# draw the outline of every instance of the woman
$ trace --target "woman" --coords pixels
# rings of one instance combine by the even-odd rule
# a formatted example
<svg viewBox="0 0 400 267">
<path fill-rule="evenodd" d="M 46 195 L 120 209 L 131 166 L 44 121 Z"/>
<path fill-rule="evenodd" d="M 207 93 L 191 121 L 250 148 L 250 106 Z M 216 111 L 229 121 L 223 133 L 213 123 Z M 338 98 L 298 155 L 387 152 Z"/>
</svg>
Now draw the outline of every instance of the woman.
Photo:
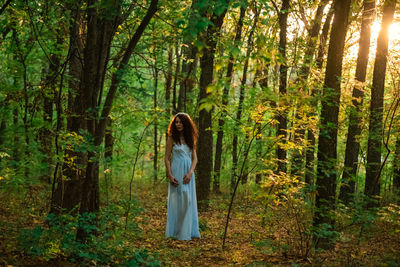
<svg viewBox="0 0 400 267">
<path fill-rule="evenodd" d="M 197 139 L 197 130 L 195 125 L 187 113 L 178 113 L 172 119 L 169 125 L 165 156 L 165 164 L 169 180 L 167 220 L 166 229 L 166 237 L 172 237 L 181 240 L 190 240 L 193 238 L 200 238 L 198 221 L 197 206 L 194 171 L 197 163 L 196 145 Z M 172 153 L 172 163 L 169 161 Z"/>
</svg>

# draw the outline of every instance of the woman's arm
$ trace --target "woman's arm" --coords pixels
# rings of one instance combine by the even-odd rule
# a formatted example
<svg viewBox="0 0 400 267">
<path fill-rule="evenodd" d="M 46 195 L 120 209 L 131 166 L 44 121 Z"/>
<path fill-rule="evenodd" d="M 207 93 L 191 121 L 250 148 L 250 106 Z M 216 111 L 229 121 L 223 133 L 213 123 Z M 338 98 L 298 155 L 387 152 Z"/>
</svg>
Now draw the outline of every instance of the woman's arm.
<svg viewBox="0 0 400 267">
<path fill-rule="evenodd" d="M 198 159 L 197 158 L 196 147 L 194 147 L 192 151 L 192 162 L 191 167 L 188 173 L 184 175 L 183 182 L 185 184 L 189 183 L 190 180 L 193 174 L 195 168 L 197 164 Z"/>
<path fill-rule="evenodd" d="M 173 138 L 170 136 L 169 135 L 166 144 L 166 148 L 164 160 L 165 166 L 166 166 L 167 176 L 170 181 L 172 185 L 176 186 L 178 185 L 178 181 L 176 179 L 172 174 L 171 169 L 170 159 L 173 145 Z"/>
</svg>

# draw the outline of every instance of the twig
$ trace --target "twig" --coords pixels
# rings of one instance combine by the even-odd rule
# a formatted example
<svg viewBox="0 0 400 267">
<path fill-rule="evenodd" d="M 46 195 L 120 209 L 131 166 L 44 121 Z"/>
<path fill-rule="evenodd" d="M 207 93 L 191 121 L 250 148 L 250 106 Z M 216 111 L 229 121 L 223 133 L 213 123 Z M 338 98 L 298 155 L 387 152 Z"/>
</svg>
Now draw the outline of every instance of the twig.
<svg viewBox="0 0 400 267">
<path fill-rule="evenodd" d="M 131 180 L 130 179 L 129 192 L 129 198 L 128 207 L 125 214 L 125 230 L 127 229 L 127 225 L 131 206 L 132 194 L 132 185 L 135 174 L 136 165 L 139 157 L 140 147 L 145 133 L 147 129 L 152 123 L 148 123 L 150 124 L 147 124 L 142 133 L 140 137 L 136 153 L 135 159 L 133 164 Z"/>
</svg>

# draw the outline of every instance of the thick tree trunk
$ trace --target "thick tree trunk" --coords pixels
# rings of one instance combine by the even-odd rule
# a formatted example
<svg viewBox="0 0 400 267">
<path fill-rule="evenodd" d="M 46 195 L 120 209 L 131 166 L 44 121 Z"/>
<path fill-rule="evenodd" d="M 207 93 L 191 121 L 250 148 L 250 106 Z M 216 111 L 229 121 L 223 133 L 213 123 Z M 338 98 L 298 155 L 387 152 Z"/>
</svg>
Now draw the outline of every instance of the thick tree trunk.
<svg viewBox="0 0 400 267">
<path fill-rule="evenodd" d="M 339 110 L 340 98 L 340 86 L 344 46 L 350 8 L 351 0 L 335 0 L 334 5 L 335 14 L 330 38 L 325 78 L 323 92 L 323 96 L 321 102 L 322 110 L 321 108 L 320 128 L 318 150 L 317 181 L 316 210 L 313 223 L 318 229 L 327 224 L 333 226 L 334 219 L 331 214 L 335 207 L 336 180 L 337 178 L 336 168 L 337 160 L 337 134 Z M 320 238 L 316 244 L 317 247 L 325 248 L 329 248 L 333 245 L 328 238 Z"/>
<path fill-rule="evenodd" d="M 199 122 L 198 124 L 199 128 L 198 151 L 198 175 L 197 190 L 199 209 L 205 210 L 208 209 L 208 204 L 211 178 L 213 149 L 212 120 L 211 121 L 212 114 L 212 110 L 208 110 L 204 108 L 199 111 Z M 200 78 L 200 84 L 199 103 L 206 101 L 210 93 L 207 92 L 207 88 L 213 81 L 214 59 L 217 42 L 216 39 L 222 26 L 225 15 L 227 10 L 226 9 L 219 15 L 213 14 L 211 20 L 212 24 L 208 27 L 204 37 L 205 48 L 203 48 L 203 54 L 200 60 L 201 73 Z"/>
<path fill-rule="evenodd" d="M 281 9 L 279 14 L 279 26 L 280 30 L 279 37 L 279 51 L 282 62 L 279 68 L 279 96 L 280 100 L 278 105 L 281 109 L 278 114 L 276 118 L 278 122 L 276 135 L 279 140 L 277 150 L 277 155 L 278 165 L 277 172 L 286 172 L 286 162 L 287 152 L 284 146 L 286 143 L 287 118 L 285 110 L 287 79 L 287 72 L 288 70 L 286 58 L 287 30 L 287 21 L 289 10 L 289 0 L 283 0 Z"/>
<path fill-rule="evenodd" d="M 87 2 L 86 16 L 87 22 L 86 27 L 87 31 L 83 53 L 83 67 L 82 71 L 85 75 L 80 75 L 80 70 L 71 70 L 73 74 L 79 75 L 80 80 L 76 87 L 77 91 L 68 98 L 74 102 L 69 105 L 70 113 L 74 117 L 68 120 L 68 131 L 79 135 L 81 130 L 86 131 L 93 139 L 86 140 L 92 147 L 96 148 L 103 143 L 107 121 L 115 95 L 126 65 L 127 65 L 135 47 L 144 31 L 157 9 L 158 0 L 152 0 L 145 16 L 129 42 L 116 72 L 112 74 L 111 84 L 104 103 L 100 117 L 98 112 L 100 108 L 102 97 L 102 92 L 107 64 L 109 57 L 111 41 L 121 20 L 120 15 L 120 1 L 116 0 L 106 9 L 96 6 L 93 0 Z M 76 206 L 80 204 L 80 213 L 82 214 L 99 211 L 99 189 L 98 185 L 99 171 L 98 155 L 95 149 L 82 153 L 72 155 L 78 162 L 66 163 L 64 173 L 68 180 L 60 179 L 57 183 L 57 188 L 53 195 L 52 212 L 67 212 Z M 70 44 L 71 49 L 79 47 L 78 30 L 79 24 L 71 23 L 76 27 L 71 33 L 71 37 L 75 35 Z M 80 239 L 85 239 L 87 233 L 81 227 L 76 235 Z M 86 168 L 78 168 L 76 163 L 86 163 Z M 66 155 L 74 153 L 72 149 L 66 151 Z M 115 12 L 107 14 L 112 7 Z"/>
<path fill-rule="evenodd" d="M 355 190 L 355 180 L 358 164 L 358 157 L 360 146 L 360 144 L 357 138 L 361 133 L 361 127 L 360 123 L 362 115 L 360 110 L 363 102 L 364 92 L 364 83 L 366 79 L 366 75 L 368 64 L 371 30 L 371 25 L 374 19 L 375 7 L 375 0 L 365 0 L 363 10 L 359 43 L 358 58 L 357 57 L 356 75 L 355 73 L 356 84 L 353 89 L 352 98 L 353 98 L 352 102 L 353 106 L 350 111 L 348 134 L 347 137 L 345 154 L 344 169 L 340 191 L 339 199 L 346 204 L 349 204 L 353 197 Z"/>
<path fill-rule="evenodd" d="M 58 214 L 65 210 L 69 212 L 75 208 L 80 203 L 81 187 L 81 179 L 83 168 L 86 164 L 86 156 L 81 152 L 75 152 L 73 148 L 74 144 L 71 144 L 66 147 L 63 166 L 61 172 L 56 175 L 56 179 L 54 182 L 54 190 L 52 194 L 50 213 Z M 82 22 L 81 13 L 76 7 L 72 11 L 72 18 L 70 22 L 70 47 L 69 76 L 71 77 L 68 81 L 69 88 L 68 95 L 67 122 L 67 130 L 71 133 L 79 133 L 79 129 L 82 128 L 78 113 L 78 107 L 75 98 L 80 96 L 79 81 L 81 80 L 82 72 L 81 56 L 83 52 L 83 47 L 82 40 L 79 33 Z M 68 179 L 64 179 L 63 176 L 68 177 Z"/>
<path fill-rule="evenodd" d="M 393 19 L 396 4 L 396 0 L 386 0 L 384 4 L 383 11 L 381 29 L 378 37 L 373 75 L 373 79 L 371 91 L 370 116 L 369 121 L 369 130 L 366 173 L 365 190 L 366 197 L 374 198 L 380 195 L 381 154 L 383 134 L 383 102 L 385 81 L 385 77 L 387 61 L 389 36 L 388 33 L 388 29 Z M 369 202 L 369 206 L 376 206 L 378 203 Z"/>
</svg>

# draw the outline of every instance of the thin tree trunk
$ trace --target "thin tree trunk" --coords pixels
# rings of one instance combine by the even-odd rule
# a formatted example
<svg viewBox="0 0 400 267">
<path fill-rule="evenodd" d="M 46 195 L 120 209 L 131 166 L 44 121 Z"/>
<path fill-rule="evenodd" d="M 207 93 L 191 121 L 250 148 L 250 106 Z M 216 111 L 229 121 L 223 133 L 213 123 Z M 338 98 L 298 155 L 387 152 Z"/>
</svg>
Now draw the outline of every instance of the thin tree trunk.
<svg viewBox="0 0 400 267">
<path fill-rule="evenodd" d="M 365 0 L 363 10 L 361 27 L 357 62 L 355 78 L 356 80 L 356 84 L 353 89 L 352 98 L 353 98 L 352 102 L 353 106 L 350 111 L 348 134 L 347 137 L 345 154 L 344 169 L 339 199 L 343 201 L 345 204 L 349 204 L 353 197 L 355 190 L 355 180 L 358 164 L 358 157 L 360 146 L 360 142 L 356 139 L 361 133 L 361 127 L 360 122 L 362 118 L 361 109 L 360 111 L 363 102 L 364 92 L 364 83 L 366 79 L 366 75 L 368 64 L 371 30 L 371 25 L 374 19 L 375 7 L 375 0 Z"/>
<path fill-rule="evenodd" d="M 277 116 L 278 125 L 276 135 L 280 141 L 278 145 L 277 151 L 277 155 L 278 165 L 277 172 L 286 172 L 286 159 L 287 155 L 286 148 L 283 147 L 286 143 L 287 117 L 284 109 L 286 100 L 287 74 L 288 69 L 287 64 L 286 54 L 287 34 L 287 21 L 289 10 L 289 0 L 283 0 L 282 3 L 281 9 L 278 15 L 279 17 L 279 26 L 280 30 L 279 37 L 279 52 L 283 62 L 280 64 L 279 71 L 279 94 L 280 100 L 278 106 L 282 107 Z"/>
<path fill-rule="evenodd" d="M 113 157 L 114 138 L 113 135 L 113 122 L 110 116 L 108 116 L 107 121 L 107 123 L 104 141 L 104 145 L 105 149 L 104 153 L 105 163 L 104 170 L 106 186 L 106 190 L 107 204 L 109 201 L 109 191 L 112 187 L 112 175 L 111 164 Z"/>
<path fill-rule="evenodd" d="M 393 172 L 393 187 L 395 195 L 397 196 L 398 202 L 400 205 L 400 135 L 398 134 L 396 139 L 396 143 L 395 152 L 393 163 L 394 167 Z"/>
<path fill-rule="evenodd" d="M 173 56 L 173 51 L 171 46 L 168 50 L 168 62 L 167 71 L 165 75 L 165 98 L 167 109 L 169 114 L 171 114 L 172 110 L 171 103 L 171 94 L 172 76 Z M 176 75 L 175 77 L 175 82 L 176 80 Z"/>
<path fill-rule="evenodd" d="M 333 226 L 334 220 L 333 215 L 330 215 L 335 208 L 336 179 L 337 179 L 336 167 L 337 161 L 337 133 L 339 113 L 341 77 L 344 47 L 351 1 L 352 0 L 335 0 L 334 5 L 335 15 L 330 36 L 329 48 L 323 92 L 323 96 L 321 102 L 322 110 L 321 108 L 320 128 L 318 150 L 317 181 L 316 210 L 313 222 L 315 227 L 319 228 L 323 227 L 327 224 Z M 321 248 L 331 248 L 333 244 L 330 239 L 326 237 L 321 237 L 315 245 Z"/>
<path fill-rule="evenodd" d="M 182 63 L 181 72 L 178 76 L 179 65 L 177 65 L 176 77 L 180 77 L 180 81 L 179 84 L 180 86 L 177 106 L 174 106 L 174 111 L 182 111 L 186 112 L 187 108 L 186 104 L 189 101 L 188 96 L 192 91 L 194 87 L 195 83 L 195 79 L 196 67 L 197 63 L 196 60 L 198 49 L 193 43 L 194 40 L 190 37 L 185 40 L 182 46 Z M 198 0 L 192 0 L 191 9 L 193 10 Z M 189 23 L 192 23 L 192 14 L 189 18 Z M 178 52 L 178 45 L 177 50 Z M 179 60 L 176 61 L 179 62 Z"/>
<path fill-rule="evenodd" d="M 222 111 L 220 117 L 218 121 L 218 127 L 216 145 L 214 172 L 213 189 L 216 193 L 220 192 L 220 179 L 221 161 L 222 155 L 223 137 L 224 133 L 223 128 L 225 123 L 226 111 L 229 99 L 229 95 L 230 85 L 232 78 L 234 62 L 235 60 L 233 54 L 230 52 L 226 75 L 225 76 L 226 80 L 226 84 L 223 89 L 222 102 Z M 242 5 L 240 8 L 240 13 L 238 22 L 236 27 L 234 43 L 237 47 L 241 38 L 243 23 L 244 15 L 245 17 L 246 8 Z M 231 181 L 231 185 L 233 184 Z"/>
<path fill-rule="evenodd" d="M 376 56 L 375 60 L 371 93 L 370 115 L 369 122 L 369 131 L 367 157 L 365 192 L 366 196 L 370 198 L 374 198 L 380 195 L 381 154 L 383 134 L 383 105 L 384 91 L 386 67 L 387 63 L 388 47 L 389 40 L 388 29 L 393 19 L 396 4 L 396 0 L 386 0 L 384 4 L 383 11 L 381 29 L 377 41 Z M 376 206 L 378 203 L 369 202 L 369 206 Z"/>
<path fill-rule="evenodd" d="M 322 0 L 319 4 L 314 18 L 313 20 L 311 29 L 309 29 L 308 34 L 306 46 L 306 50 L 303 59 L 303 63 L 300 70 L 298 79 L 296 81 L 297 83 L 301 83 L 299 95 L 299 100 L 303 94 L 308 94 L 308 79 L 311 67 L 311 63 L 313 60 L 317 43 L 316 41 L 320 31 L 323 14 L 324 9 L 329 2 L 329 0 Z M 297 176 L 302 176 L 301 171 L 305 168 L 303 168 L 305 157 L 304 158 L 305 153 L 302 153 L 304 144 L 302 144 L 304 139 L 305 133 L 305 129 L 300 123 L 296 127 L 294 136 L 295 144 L 299 147 L 294 150 L 292 160 L 293 161 L 291 173 Z M 297 105 L 298 107 L 296 113 L 296 120 L 301 122 L 300 109 L 301 109 L 299 103 Z"/>
<path fill-rule="evenodd" d="M 178 42 L 175 48 L 176 64 L 175 72 L 174 81 L 172 89 L 172 109 L 174 114 L 178 112 L 186 109 L 186 104 L 184 99 L 185 95 L 182 95 L 182 90 L 179 91 L 178 102 L 177 99 L 177 88 L 181 59 L 181 53 L 179 53 L 179 52 Z"/>
<path fill-rule="evenodd" d="M 261 136 L 262 138 L 261 131 L 261 127 L 262 117 L 260 113 L 259 121 L 256 121 L 257 125 L 257 133 L 256 137 L 257 151 L 256 150 L 257 159 L 261 159 L 263 147 L 262 141 Z M 268 80 L 269 78 L 269 64 L 264 67 L 264 68 L 259 75 L 264 75 L 259 80 L 259 84 L 262 89 L 263 92 L 268 88 L 269 84 Z M 257 172 L 256 175 L 255 180 L 257 184 L 261 184 L 260 183 L 262 179 L 262 176 L 260 172 Z"/>
<path fill-rule="evenodd" d="M 308 146 L 306 150 L 305 182 L 309 185 L 314 185 L 315 175 L 314 171 L 315 161 L 315 148 L 316 140 L 314 131 L 310 126 L 307 130 L 307 140 Z M 321 71 L 322 70 L 323 60 L 325 53 L 325 49 L 328 38 L 329 30 L 331 25 L 331 21 L 333 17 L 333 9 L 331 9 L 328 14 L 325 21 L 320 38 L 320 42 L 318 48 L 318 53 L 316 61 L 317 61 L 317 69 Z M 312 101 L 312 106 L 315 111 L 310 114 L 310 116 L 316 116 L 317 102 L 316 96 L 317 92 L 314 88 L 311 93 Z"/>
<path fill-rule="evenodd" d="M 154 124 L 154 137 L 153 144 L 154 148 L 153 167 L 154 181 L 155 183 L 158 179 L 158 165 L 157 167 L 158 159 L 158 126 L 157 115 L 155 117 Z M 154 112 L 157 114 L 157 97 L 158 77 L 158 70 L 156 65 L 156 61 L 155 59 L 154 76 L 154 87 L 153 104 Z"/>
<path fill-rule="evenodd" d="M 232 165 L 234 169 L 232 173 L 236 174 L 236 167 L 238 163 L 237 147 L 238 145 L 238 137 L 239 127 L 242 115 L 244 98 L 245 98 L 245 92 L 247 80 L 248 68 L 250 56 L 253 46 L 253 37 L 258 18 L 259 13 L 257 12 L 253 19 L 253 24 L 248 37 L 247 45 L 246 58 L 244 64 L 240 88 L 239 97 L 238 107 L 236 117 L 236 131 L 234 132 L 232 146 L 233 161 Z M 245 171 L 241 180 L 243 184 L 247 182 L 247 171 Z M 236 180 L 231 180 L 231 188 L 233 189 L 235 185 Z M 244 169 L 247 170 L 247 165 L 244 161 Z M 235 179 L 235 175 L 231 176 Z"/>
<path fill-rule="evenodd" d="M 51 130 L 52 126 L 53 118 L 53 105 L 56 99 L 56 94 L 57 88 L 56 88 L 58 72 L 60 67 L 60 56 L 56 54 L 50 54 L 50 60 L 49 69 L 48 69 L 43 82 L 43 116 L 43 121 L 45 122 L 45 126 L 39 131 L 41 146 L 41 151 L 44 157 L 41 163 L 46 167 L 40 178 L 44 182 L 51 183 L 51 178 L 53 158 L 52 152 L 53 150 L 53 135 Z M 57 31 L 57 45 L 61 45 L 63 41 L 62 37 L 60 35 L 61 31 Z"/>
</svg>

